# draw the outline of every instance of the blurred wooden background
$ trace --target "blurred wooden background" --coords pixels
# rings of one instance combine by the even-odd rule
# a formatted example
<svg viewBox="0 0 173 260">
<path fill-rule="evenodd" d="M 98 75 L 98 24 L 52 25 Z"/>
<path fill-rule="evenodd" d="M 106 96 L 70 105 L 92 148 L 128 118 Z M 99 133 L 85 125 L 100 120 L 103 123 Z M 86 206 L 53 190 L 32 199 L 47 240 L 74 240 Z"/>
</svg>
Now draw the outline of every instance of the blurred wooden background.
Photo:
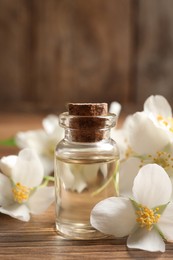
<svg viewBox="0 0 173 260">
<path fill-rule="evenodd" d="M 154 94 L 163 94 L 173 105 L 173 14 L 173 0 L 167 0 L 49 0 L 0 0 L 0 111 L 7 112 L 17 111 L 26 112 L 64 112 L 66 102 L 111 102 L 116 100 L 129 107 L 133 105 L 141 105 L 148 96 Z"/>
</svg>

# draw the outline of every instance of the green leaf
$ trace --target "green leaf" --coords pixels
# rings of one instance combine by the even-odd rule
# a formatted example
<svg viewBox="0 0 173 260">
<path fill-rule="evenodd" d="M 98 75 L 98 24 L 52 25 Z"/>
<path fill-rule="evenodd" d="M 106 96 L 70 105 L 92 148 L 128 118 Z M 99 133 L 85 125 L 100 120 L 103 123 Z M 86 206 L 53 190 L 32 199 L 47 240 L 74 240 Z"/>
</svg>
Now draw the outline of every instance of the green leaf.
<svg viewBox="0 0 173 260">
<path fill-rule="evenodd" d="M 16 146 L 16 143 L 14 138 L 8 138 L 10 139 L 0 140 L 0 145 L 3 146 Z"/>
</svg>

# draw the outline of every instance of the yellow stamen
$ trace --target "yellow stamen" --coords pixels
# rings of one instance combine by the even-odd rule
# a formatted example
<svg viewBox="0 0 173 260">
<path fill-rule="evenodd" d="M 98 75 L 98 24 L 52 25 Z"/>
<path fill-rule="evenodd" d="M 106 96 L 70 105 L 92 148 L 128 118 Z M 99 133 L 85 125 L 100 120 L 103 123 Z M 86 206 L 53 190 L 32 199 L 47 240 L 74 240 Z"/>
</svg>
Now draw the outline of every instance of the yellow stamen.
<svg viewBox="0 0 173 260">
<path fill-rule="evenodd" d="M 136 215 L 137 215 L 136 221 L 140 226 L 141 227 L 145 227 L 149 232 L 153 227 L 153 225 L 157 223 L 160 217 L 160 214 L 156 213 L 160 210 L 159 209 L 158 207 L 154 209 L 150 209 L 144 206 L 140 205 L 139 208 L 140 209 L 136 211 Z"/>
<path fill-rule="evenodd" d="M 159 115 L 157 117 L 158 122 L 159 121 L 163 120 L 163 116 Z"/>
<path fill-rule="evenodd" d="M 25 186 L 20 183 L 17 183 L 13 188 L 12 190 L 14 199 L 15 201 L 21 204 L 22 203 L 28 200 L 30 194 L 31 188 L 29 188 Z"/>
<path fill-rule="evenodd" d="M 154 155 L 149 155 L 151 154 L 143 156 L 141 160 L 140 159 L 141 165 L 140 164 L 141 168 L 143 165 L 150 163 L 155 163 L 161 166 L 167 171 L 168 169 L 173 168 L 173 159 L 172 155 L 168 152 L 164 151 L 159 151 Z"/>
<path fill-rule="evenodd" d="M 171 117 L 164 118 L 162 115 L 158 115 L 157 118 L 157 119 L 160 123 L 161 124 L 167 128 L 170 132 L 173 132 L 173 118 Z"/>
<path fill-rule="evenodd" d="M 131 147 L 128 145 L 128 146 L 125 153 L 126 158 L 131 157 L 129 156 L 133 156 L 133 152 L 134 153 Z"/>
</svg>

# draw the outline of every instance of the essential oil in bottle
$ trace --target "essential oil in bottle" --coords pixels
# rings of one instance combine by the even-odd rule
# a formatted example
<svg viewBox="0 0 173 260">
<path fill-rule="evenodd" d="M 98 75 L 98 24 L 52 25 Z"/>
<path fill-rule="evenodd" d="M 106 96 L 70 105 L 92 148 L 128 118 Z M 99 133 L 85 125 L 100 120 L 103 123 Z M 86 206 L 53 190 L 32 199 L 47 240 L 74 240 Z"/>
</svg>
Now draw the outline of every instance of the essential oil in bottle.
<svg viewBox="0 0 173 260">
<path fill-rule="evenodd" d="M 68 112 L 62 113 L 59 118 L 60 120 L 60 125 L 65 128 L 65 137 L 57 146 L 55 152 L 55 180 L 56 202 L 56 228 L 60 235 L 67 238 L 76 239 L 96 239 L 105 237 L 105 235 L 93 228 L 90 223 L 90 213 L 95 204 L 104 199 L 111 196 L 116 196 L 115 187 L 115 173 L 117 160 L 119 159 L 119 153 L 115 142 L 110 137 L 110 131 L 112 127 L 115 127 L 116 121 L 116 115 L 107 113 L 107 103 L 68 103 Z"/>
</svg>

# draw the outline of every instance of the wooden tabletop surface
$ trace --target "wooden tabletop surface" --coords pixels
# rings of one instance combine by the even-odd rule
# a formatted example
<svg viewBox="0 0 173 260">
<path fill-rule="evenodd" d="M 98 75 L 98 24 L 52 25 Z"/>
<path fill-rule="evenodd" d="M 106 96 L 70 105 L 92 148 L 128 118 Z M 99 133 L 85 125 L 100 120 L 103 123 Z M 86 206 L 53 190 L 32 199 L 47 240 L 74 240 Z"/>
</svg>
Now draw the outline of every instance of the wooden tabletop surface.
<svg viewBox="0 0 173 260">
<path fill-rule="evenodd" d="M 0 214 L 0 259 L 4 260 L 8 259 L 12 260 L 14 259 L 18 260 L 23 259 L 58 259 L 62 260 L 77 259 L 118 259 L 173 259 L 173 244 L 166 243 L 166 253 L 152 253 L 138 250 L 128 249 L 126 246 L 126 239 L 111 239 L 87 241 L 65 240 L 58 235 L 55 230 L 55 220 L 54 205 L 52 205 L 46 212 L 38 216 L 33 216 L 29 222 L 24 222 L 16 220 L 4 214 Z M 0 114 L 0 139 L 4 139 L 13 136 L 16 132 L 24 130 L 36 129 L 41 127 L 42 115 L 32 115 Z M 18 154 L 18 149 L 14 147 L 6 147 L 0 146 L 0 157 L 12 154 Z"/>
</svg>

